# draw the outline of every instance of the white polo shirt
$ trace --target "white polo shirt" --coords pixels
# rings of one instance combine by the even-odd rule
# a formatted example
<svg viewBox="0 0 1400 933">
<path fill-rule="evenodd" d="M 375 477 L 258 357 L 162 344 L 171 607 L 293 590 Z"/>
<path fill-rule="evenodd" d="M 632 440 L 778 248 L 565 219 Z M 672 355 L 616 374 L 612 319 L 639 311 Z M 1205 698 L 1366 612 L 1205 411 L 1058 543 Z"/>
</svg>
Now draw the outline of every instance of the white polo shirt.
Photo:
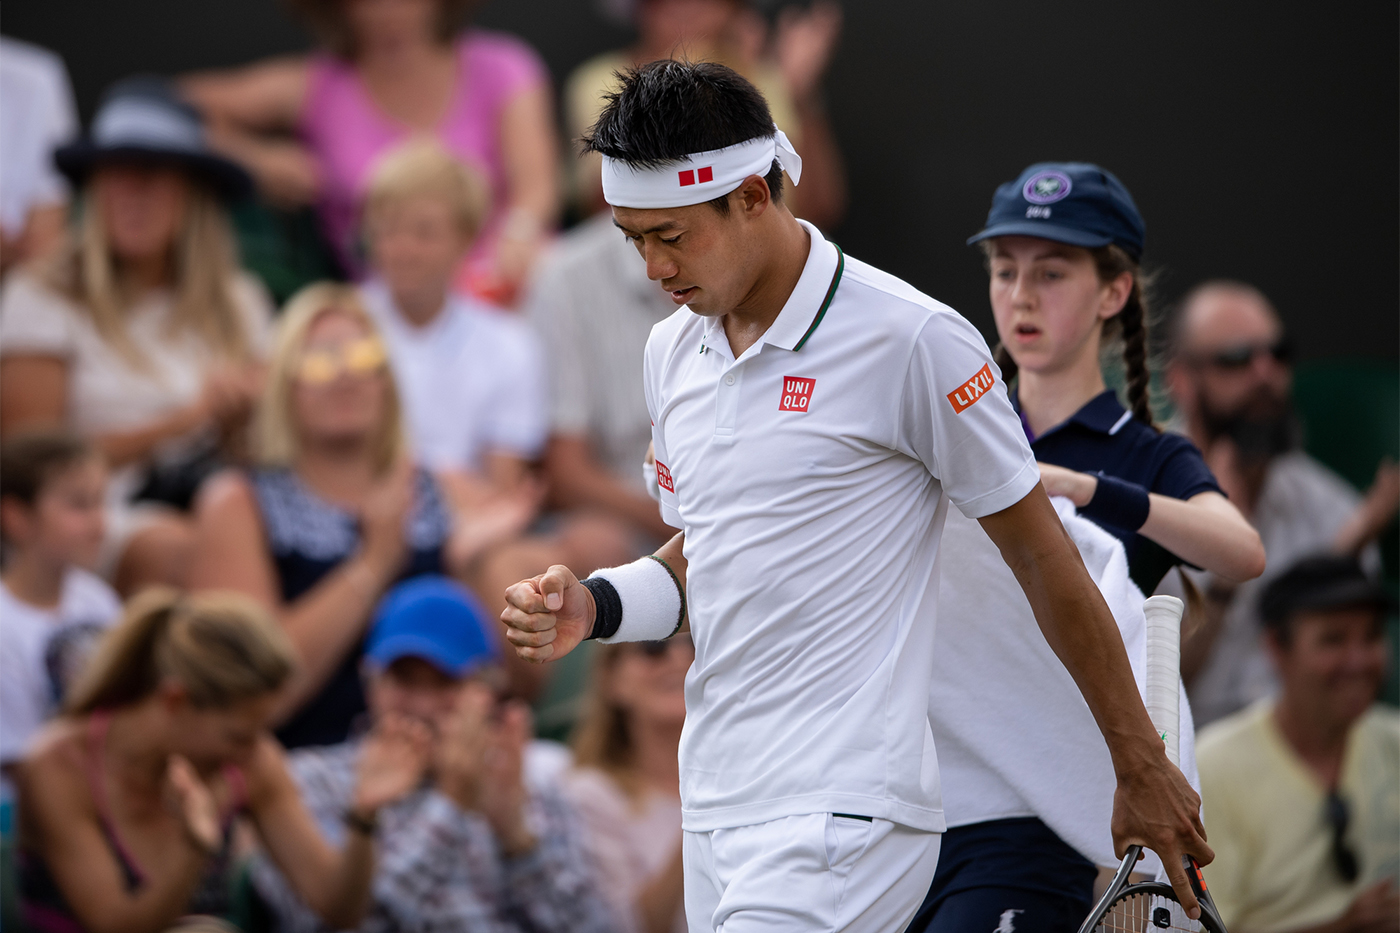
<svg viewBox="0 0 1400 933">
<path fill-rule="evenodd" d="M 949 500 L 972 518 L 994 513 L 1021 500 L 1039 481 L 1038 470 L 983 338 L 963 317 L 894 277 L 845 256 L 805 222 L 812 243 L 804 271 L 782 311 L 764 336 L 736 360 L 718 318 L 704 318 L 683 308 L 654 328 L 645 353 L 644 378 L 656 449 L 663 516 L 686 534 L 687 590 L 696 658 L 687 678 L 687 717 L 680 752 L 684 828 L 699 833 L 811 812 L 854 812 L 934 832 L 944 830 L 935 751 L 926 713 L 937 607 L 938 544 Z"/>
<path fill-rule="evenodd" d="M 488 454 L 501 453 L 532 460 L 542 451 L 548 434 L 548 406 L 543 353 L 532 327 L 521 318 L 452 293 L 438 316 L 426 326 L 417 327 L 396 310 L 392 296 L 382 280 L 372 280 L 360 287 L 364 302 L 384 338 L 401 399 L 412 452 L 420 465 L 435 471 L 482 471 Z"/>
</svg>

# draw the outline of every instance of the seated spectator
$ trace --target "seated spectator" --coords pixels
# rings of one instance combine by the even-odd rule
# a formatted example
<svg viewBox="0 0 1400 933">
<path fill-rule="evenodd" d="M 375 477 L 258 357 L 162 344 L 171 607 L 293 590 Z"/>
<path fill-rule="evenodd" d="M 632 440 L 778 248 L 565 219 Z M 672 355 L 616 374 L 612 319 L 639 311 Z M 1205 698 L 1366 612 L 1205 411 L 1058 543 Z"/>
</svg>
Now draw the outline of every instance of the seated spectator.
<svg viewBox="0 0 1400 933">
<path fill-rule="evenodd" d="M 121 612 L 120 600 L 108 585 L 89 571 L 96 563 L 103 536 L 106 471 L 99 454 L 89 443 L 67 433 L 37 432 L 9 439 L 0 446 L 0 537 L 3 541 L 5 561 L 0 580 L 0 805 L 12 804 L 10 776 L 41 726 L 58 708 L 96 641 Z"/>
<path fill-rule="evenodd" d="M 566 806 L 553 791 L 528 787 L 523 774 L 531 727 L 527 708 L 517 702 L 498 703 L 492 684 L 499 681 L 498 648 L 482 608 L 459 586 L 441 578 L 420 578 L 400 585 L 385 598 L 369 636 L 364 670 L 372 726 L 388 717 L 407 717 L 425 724 L 433 735 L 429 780 L 380 814 L 377 837 L 383 853 L 380 869 L 369 884 L 371 906 L 359 930 L 412 932 L 436 930 L 528 931 L 532 933 L 612 931 L 612 922 Z M 341 815 L 353 799 L 355 776 L 367 751 L 364 741 L 354 739 L 333 747 L 295 751 L 289 764 L 306 803 L 328 836 L 344 834 Z M 285 933 L 326 929 L 289 890 L 282 874 L 263 861 L 254 867 L 254 881 Z"/>
<path fill-rule="evenodd" d="M 374 0 L 296 0 L 293 6 L 321 38 L 325 50 L 311 56 L 275 59 L 228 71 L 191 76 L 183 86 L 212 121 L 220 147 L 247 166 L 268 196 L 284 204 L 316 202 L 325 232 L 345 268 L 358 275 L 365 269 L 355 244 L 360 228 L 361 197 L 376 159 L 413 136 L 431 135 L 455 156 L 482 172 L 489 185 L 491 206 L 483 231 L 461 269 L 459 285 L 484 297 L 509 303 L 557 216 L 558 153 L 548 72 L 534 51 L 514 37 L 472 28 L 459 34 L 457 28 L 476 4 L 455 0 L 385 3 Z"/>
<path fill-rule="evenodd" d="M 89 138 L 57 150 L 57 163 L 82 192 L 84 206 L 70 247 L 47 268 L 11 275 L 0 298 L 0 434 L 35 425 L 65 425 L 94 441 L 113 469 L 102 568 L 128 594 L 151 582 L 184 584 L 192 529 L 184 513 L 195 486 L 222 458 L 235 453 L 257 392 L 271 308 L 262 287 L 237 268 L 222 199 L 249 187 L 243 170 L 205 150 L 197 116 L 156 79 L 134 79 L 117 84 L 101 103 Z"/>
<path fill-rule="evenodd" d="M 458 569 L 452 559 L 453 514 L 431 474 L 411 464 L 405 446 L 399 396 L 374 324 L 353 287 L 320 283 L 302 290 L 284 309 L 258 418 L 257 455 L 261 465 L 249 472 L 227 472 L 210 481 L 199 500 L 191 585 L 197 589 L 230 589 L 248 594 L 276 613 L 294 645 L 300 664 L 278 707 L 279 737 L 287 747 L 341 743 L 365 708 L 358 664 L 372 609 L 392 584 L 406 577 Z"/>
<path fill-rule="evenodd" d="M 1182 429 L 1202 451 L 1223 492 L 1259 532 L 1269 563 L 1262 577 L 1237 585 L 1213 576 L 1196 577 L 1205 595 L 1205 613 L 1197 631 L 1183 643 L 1182 668 L 1198 723 L 1208 723 L 1273 692 L 1276 678 L 1264 650 L 1257 612 L 1259 593 L 1278 572 L 1303 556 L 1329 549 L 1342 554 L 1361 554 L 1367 566 L 1375 566 L 1379 556 L 1372 542 L 1393 518 L 1400 500 L 1400 476 L 1392 465 L 1383 465 L 1373 489 L 1363 500 L 1345 481 L 1301 450 L 1299 425 L 1291 403 L 1292 373 L 1286 339 L 1276 311 L 1258 290 L 1240 283 L 1219 281 L 1201 284 L 1184 298 L 1174 324 L 1172 354 L 1165 374 Z"/>
<path fill-rule="evenodd" d="M 402 396 L 408 439 L 418 463 L 482 494 L 519 488 L 530 464 L 541 452 L 546 435 L 545 366 L 535 333 L 520 319 L 453 292 L 452 272 L 473 243 L 484 215 L 485 195 L 479 178 L 433 142 L 422 140 L 390 153 L 373 174 L 366 197 L 366 237 L 373 274 L 360 293 L 387 344 L 391 366 Z"/>
<path fill-rule="evenodd" d="M 647 278 L 646 265 L 632 244 L 616 229 L 609 214 L 602 214 L 566 234 L 543 261 L 525 304 L 526 313 L 544 342 L 550 364 L 550 437 L 544 462 L 554 504 L 566 509 L 590 509 L 610 517 L 631 536 L 633 552 L 622 561 L 653 550 L 675 533 L 662 519 L 655 501 L 648 496 L 640 465 L 651 440 L 651 425 L 642 387 L 642 355 L 653 325 L 675 313 L 676 307 L 661 287 Z"/>
<path fill-rule="evenodd" d="M 1321 556 L 1304 559 L 1275 578 L 1260 599 L 1267 646 L 1283 687 L 1277 698 L 1259 703 L 1204 730 L 1197 745 L 1205 823 L 1216 857 L 1206 877 L 1224 921 L 1233 933 L 1397 933 L 1400 924 L 1400 714 L 1374 703 L 1388 665 L 1381 611 L 1391 603 L 1383 590 L 1368 579 L 1353 556 Z"/>
<path fill-rule="evenodd" d="M 844 214 L 847 200 L 844 168 L 823 104 L 820 85 L 839 38 L 842 21 L 840 7 L 832 0 L 820 0 L 804 10 L 790 5 L 779 15 L 770 44 L 768 25 L 748 0 L 604 0 L 603 6 L 618 21 L 637 30 L 637 39 L 633 47 L 605 53 L 580 64 L 566 80 L 563 93 L 565 125 L 569 140 L 576 140 L 597 121 L 609 92 L 617 91 L 616 73 L 654 60 L 675 57 L 693 61 L 715 61 L 733 68 L 757 86 L 769 104 L 776 125 L 788 135 L 803 159 L 803 185 L 789 189 L 783 197 L 795 214 L 825 229 L 836 226 Z M 603 209 L 600 156 L 589 153 L 574 162 L 574 203 L 584 217 Z"/>
<path fill-rule="evenodd" d="M 309 904 L 336 929 L 354 925 L 365 912 L 367 881 L 374 873 L 373 825 L 377 812 L 419 783 L 426 758 L 426 733 L 417 723 L 385 719 L 366 741 L 343 816 L 351 830 L 339 852 L 327 844 L 315 827 L 287 771 L 284 756 L 265 729 L 277 694 L 294 666 L 291 647 L 274 621 L 250 600 L 222 593 L 189 597 L 159 588 L 134 599 L 124 619 L 109 633 L 70 696 L 65 715 L 46 730 L 19 770 L 19 894 L 26 924 L 38 932 L 163 930 L 185 914 L 224 915 L 230 906 L 235 816 L 246 815 L 263 847 Z"/>
<path fill-rule="evenodd" d="M 598 646 L 590 691 L 574 740 L 576 769 L 565 776 L 564 791 L 584 822 L 592 864 L 625 933 L 683 933 L 687 928 L 683 902 L 678 751 L 685 715 L 684 679 L 695 654 L 690 634 L 681 634 L 664 641 Z"/>
<path fill-rule="evenodd" d="M 0 148 L 0 163 L 5 167 L 0 179 L 0 274 L 6 273 L 17 265 L 43 259 L 61 247 L 64 237 L 69 190 L 66 182 L 53 166 L 53 150 L 77 134 L 78 128 L 72 90 L 63 60 L 52 52 L 8 37 L 0 37 Z"/>
</svg>

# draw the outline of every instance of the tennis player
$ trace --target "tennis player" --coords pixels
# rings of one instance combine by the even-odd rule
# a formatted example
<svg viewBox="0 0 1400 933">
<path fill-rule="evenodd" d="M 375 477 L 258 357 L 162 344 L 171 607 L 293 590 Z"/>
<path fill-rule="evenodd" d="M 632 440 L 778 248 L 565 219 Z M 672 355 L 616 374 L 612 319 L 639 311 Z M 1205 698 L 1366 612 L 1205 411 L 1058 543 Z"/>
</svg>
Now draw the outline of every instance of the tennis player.
<svg viewBox="0 0 1400 933">
<path fill-rule="evenodd" d="M 1111 750 L 1117 781 L 1115 843 L 1140 842 L 1165 855 L 1183 902 L 1195 905 L 1179 865 L 1182 853 L 1211 858 L 1198 816 L 1199 798 L 1168 760 L 1143 706 L 1115 623 L 1040 485 L 1039 472 L 983 338 L 960 315 L 889 275 L 847 256 L 783 207 L 783 172 L 799 183 L 801 164 L 754 87 L 722 65 L 662 61 L 626 74 L 584 145 L 604 157 L 604 190 L 616 223 L 681 309 L 653 329 L 643 364 L 663 516 L 681 532 L 653 556 L 579 580 L 562 565 L 509 588 L 503 619 L 520 656 L 539 661 L 560 657 L 590 636 L 607 642 L 663 639 L 689 622 L 697 651 L 686 686 L 688 716 L 680 752 L 687 918 L 694 931 L 899 931 L 910 921 L 932 878 L 945 825 L 927 703 L 937 605 L 940 534 L 950 503 L 981 523 L 1022 585 L 1048 640 L 1079 686 Z"/>
</svg>

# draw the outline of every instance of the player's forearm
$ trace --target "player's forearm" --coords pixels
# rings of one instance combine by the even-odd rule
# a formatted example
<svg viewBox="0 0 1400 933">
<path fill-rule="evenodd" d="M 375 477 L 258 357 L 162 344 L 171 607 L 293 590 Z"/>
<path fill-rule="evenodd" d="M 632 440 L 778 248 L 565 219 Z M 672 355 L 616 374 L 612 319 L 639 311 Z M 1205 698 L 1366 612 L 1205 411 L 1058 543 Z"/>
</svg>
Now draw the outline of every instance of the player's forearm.
<svg viewBox="0 0 1400 933">
<path fill-rule="evenodd" d="M 677 532 L 668 542 L 655 552 L 655 556 L 665 560 L 675 574 L 681 585 L 685 586 L 688 563 L 683 553 L 684 541 L 684 532 Z"/>
<path fill-rule="evenodd" d="M 1046 640 L 1076 682 L 1107 743 L 1117 772 L 1121 775 L 1155 762 L 1165 753 L 1141 699 L 1116 622 L 1044 492 L 1039 487 L 1016 505 L 981 521 L 1020 583 Z"/>
</svg>

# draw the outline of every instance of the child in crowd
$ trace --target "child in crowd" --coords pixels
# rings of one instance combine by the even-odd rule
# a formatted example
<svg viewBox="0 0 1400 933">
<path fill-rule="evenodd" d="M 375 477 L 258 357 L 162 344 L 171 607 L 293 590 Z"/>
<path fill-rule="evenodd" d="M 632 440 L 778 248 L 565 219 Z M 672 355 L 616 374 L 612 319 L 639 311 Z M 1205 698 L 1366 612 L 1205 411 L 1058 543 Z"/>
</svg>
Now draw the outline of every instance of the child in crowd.
<svg viewBox="0 0 1400 933">
<path fill-rule="evenodd" d="M 68 432 L 47 431 L 18 435 L 0 447 L 0 528 L 6 554 L 0 579 L 0 761 L 4 806 L 10 806 L 10 774 L 41 724 L 56 711 L 68 686 L 101 632 L 113 622 L 122 609 L 114 590 L 88 569 L 96 564 L 104 533 L 104 502 L 107 472 L 102 459 L 91 444 Z"/>
<path fill-rule="evenodd" d="M 410 442 L 420 463 L 437 473 L 452 477 L 459 488 L 472 484 L 502 491 L 517 487 L 530 461 L 541 452 L 547 433 L 546 388 L 542 355 L 535 333 L 518 317 L 490 309 L 453 291 L 453 273 L 474 242 L 488 208 L 489 194 L 479 176 L 433 142 L 420 141 L 391 152 L 376 168 L 369 185 L 364 229 L 373 275 L 363 288 L 364 301 L 387 342 L 394 375 L 402 393 Z"/>
</svg>

